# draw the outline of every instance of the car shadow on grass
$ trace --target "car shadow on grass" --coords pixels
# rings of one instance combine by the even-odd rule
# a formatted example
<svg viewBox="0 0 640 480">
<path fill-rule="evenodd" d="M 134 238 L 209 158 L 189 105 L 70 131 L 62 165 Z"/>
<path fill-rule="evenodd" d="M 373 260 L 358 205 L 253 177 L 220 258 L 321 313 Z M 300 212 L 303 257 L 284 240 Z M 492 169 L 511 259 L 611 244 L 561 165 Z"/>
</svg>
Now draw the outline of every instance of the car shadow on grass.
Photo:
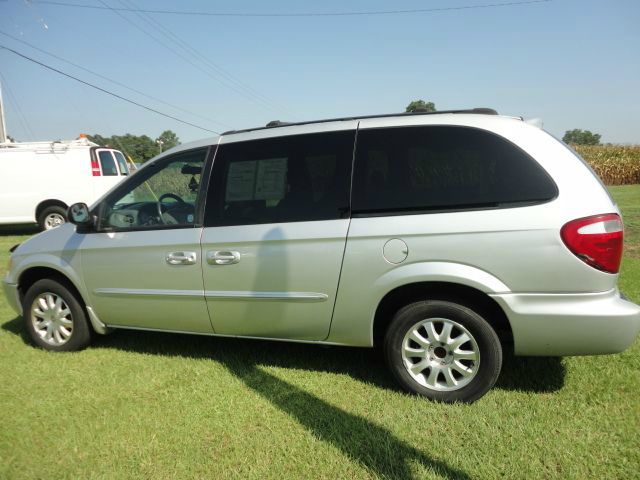
<svg viewBox="0 0 640 480">
<path fill-rule="evenodd" d="M 465 472 L 433 458 L 396 436 L 390 431 L 360 416 L 345 411 L 269 373 L 262 367 L 273 367 L 343 374 L 379 388 L 398 390 L 397 385 L 388 371 L 379 350 L 344 347 L 328 347 L 277 342 L 196 336 L 150 332 L 116 331 L 110 335 L 98 337 L 91 348 L 118 350 L 129 352 L 217 361 L 255 393 L 292 418 L 317 438 L 332 445 L 376 475 L 385 478 L 415 478 L 413 467 L 419 465 L 444 478 L 467 479 L 471 477 Z M 562 387 L 565 371 L 559 358 L 519 358 L 507 356 L 496 388 L 540 392 L 554 391 Z M 15 318 L 1 325 L 3 330 L 20 337 L 25 343 L 29 343 L 21 318 Z"/>
<path fill-rule="evenodd" d="M 215 360 L 224 363 L 229 359 L 238 358 L 249 364 L 331 373 L 346 374 L 355 379 L 381 388 L 399 391 L 399 387 L 386 367 L 381 351 L 377 349 L 309 345 L 283 342 L 228 338 L 220 338 L 204 336 L 141 331 L 117 330 L 110 335 L 97 337 L 90 348 L 108 348 L 134 352 Z M 563 387 L 566 370 L 561 358 L 555 357 L 516 357 L 505 350 L 502 371 L 494 388 L 506 390 L 539 393 L 547 393 L 559 390 Z M 26 344 L 30 343 L 20 317 L 16 317 L 0 326 L 4 330 L 20 336 Z"/>
<path fill-rule="evenodd" d="M 420 478 L 412 471 L 419 466 L 445 479 L 468 479 L 473 478 L 462 470 L 451 467 L 444 462 L 430 457 L 424 452 L 400 439 L 389 430 L 362 417 L 345 411 L 267 372 L 263 367 L 273 366 L 327 372 L 346 373 L 357 379 L 386 388 L 395 388 L 391 378 L 385 372 L 383 362 L 369 349 L 335 348 L 235 339 L 226 339 L 147 332 L 132 332 L 116 331 L 112 335 L 98 338 L 91 348 L 120 350 L 130 352 L 211 360 L 218 362 L 255 393 L 278 409 L 294 418 L 299 424 L 317 438 L 339 449 L 345 455 L 380 478 Z M 20 337 L 28 344 L 21 318 L 15 318 L 1 325 L 3 330 Z"/>
<path fill-rule="evenodd" d="M 471 477 L 463 471 L 449 466 L 444 462 L 434 459 L 400 439 L 388 430 L 360 416 L 346 412 L 291 384 L 265 371 L 258 366 L 235 359 L 235 362 L 228 358 L 223 363 L 228 370 L 254 392 L 280 410 L 296 419 L 298 423 L 319 439 L 338 448 L 347 456 L 382 478 L 419 478 L 412 473 L 411 463 L 419 464 L 443 478 L 452 479 L 470 479 Z"/>
<path fill-rule="evenodd" d="M 17 336 L 21 338 L 24 343 L 29 346 L 33 346 L 33 343 L 31 342 L 27 331 L 24 327 L 23 319 L 20 317 L 16 317 L 11 320 L 6 322 L 1 325 L 2 330 L 8 332 Z"/>
</svg>

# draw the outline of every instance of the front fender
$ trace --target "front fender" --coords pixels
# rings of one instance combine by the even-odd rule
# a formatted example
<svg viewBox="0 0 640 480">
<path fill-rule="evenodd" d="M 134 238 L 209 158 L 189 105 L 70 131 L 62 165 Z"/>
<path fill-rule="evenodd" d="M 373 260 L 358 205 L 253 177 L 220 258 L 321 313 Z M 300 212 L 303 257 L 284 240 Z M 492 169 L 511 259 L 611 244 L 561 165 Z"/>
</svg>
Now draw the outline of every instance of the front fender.
<svg viewBox="0 0 640 480">
<path fill-rule="evenodd" d="M 20 259 L 20 255 L 15 261 L 15 264 L 10 275 L 12 283 L 20 284 L 20 279 L 24 273 L 33 268 L 47 268 L 53 270 L 67 278 L 79 292 L 86 305 L 88 297 L 85 284 L 77 273 L 80 269 L 80 254 L 78 253 L 66 258 L 47 253 L 28 254 Z"/>
<path fill-rule="evenodd" d="M 70 280 L 85 301 L 89 298 L 83 281 L 81 277 L 81 247 L 84 236 L 76 233 L 75 226 L 67 223 L 57 228 L 39 233 L 20 244 L 16 250 L 12 253 L 10 270 L 7 275 L 7 280 L 14 284 L 18 284 L 21 276 L 28 270 L 32 268 L 49 268 L 58 272 Z"/>
<path fill-rule="evenodd" d="M 22 258 L 18 257 L 12 271 L 5 280 L 5 282 L 15 282 L 15 287 L 19 287 L 20 283 L 20 279 L 24 273 L 33 268 L 45 268 L 50 269 L 64 276 L 73 285 L 80 295 L 87 311 L 88 318 L 96 332 L 100 334 L 108 334 L 110 330 L 97 316 L 88 302 L 88 293 L 84 283 L 77 273 L 80 269 L 80 255 L 78 251 L 73 253 L 60 256 L 47 253 L 39 253 L 26 255 Z M 17 310 L 19 314 L 22 309 L 19 304 Z"/>
</svg>

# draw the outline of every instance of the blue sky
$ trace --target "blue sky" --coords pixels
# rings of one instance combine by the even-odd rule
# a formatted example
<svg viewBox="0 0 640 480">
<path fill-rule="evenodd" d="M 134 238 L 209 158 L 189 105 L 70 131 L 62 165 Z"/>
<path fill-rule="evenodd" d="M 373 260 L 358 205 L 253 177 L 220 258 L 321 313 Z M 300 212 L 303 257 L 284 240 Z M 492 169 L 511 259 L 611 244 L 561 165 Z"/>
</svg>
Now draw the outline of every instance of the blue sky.
<svg viewBox="0 0 640 480">
<path fill-rule="evenodd" d="M 419 98 L 435 102 L 438 110 L 488 106 L 504 114 L 543 118 L 545 129 L 560 137 L 566 129 L 581 128 L 600 133 L 606 143 L 640 143 L 640 2 L 636 0 L 605 1 L 559 0 L 526 5 L 399 15 L 285 18 L 148 15 L 176 37 L 161 33 L 136 14 L 25 2 L 21 0 L 0 0 L 0 31 L 196 114 L 180 111 L 103 80 L 0 34 L 0 43 L 82 79 L 159 110 L 216 131 L 261 125 L 273 119 L 298 120 L 402 111 L 411 100 Z M 183 142 L 205 137 L 211 134 L 140 109 L 0 50 L 0 69 L 9 134 L 20 140 L 70 139 L 82 132 L 106 135 L 130 133 L 157 137 L 165 128 L 176 131 Z M 288 0 L 223 2 L 190 0 L 67 0 L 72 3 L 114 7 L 229 12 L 333 12 L 450 7 L 507 2 L 503 0 L 431 0 L 294 2 Z M 162 40 L 162 45 L 136 27 L 141 27 Z"/>
</svg>

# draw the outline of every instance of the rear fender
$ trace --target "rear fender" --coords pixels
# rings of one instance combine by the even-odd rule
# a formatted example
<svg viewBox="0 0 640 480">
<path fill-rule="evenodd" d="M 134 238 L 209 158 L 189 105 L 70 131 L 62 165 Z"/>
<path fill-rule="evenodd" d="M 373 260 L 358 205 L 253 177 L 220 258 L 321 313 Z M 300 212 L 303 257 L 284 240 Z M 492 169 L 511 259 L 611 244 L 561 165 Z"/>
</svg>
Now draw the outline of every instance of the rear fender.
<svg viewBox="0 0 640 480">
<path fill-rule="evenodd" d="M 510 292 L 508 287 L 496 277 L 483 270 L 468 265 L 448 262 L 421 262 L 398 267 L 389 271 L 380 277 L 375 283 L 376 291 L 385 291 L 378 299 L 378 303 L 386 293 L 400 286 L 411 283 L 424 282 L 443 282 L 454 283 L 468 286 L 489 294 Z"/>
<path fill-rule="evenodd" d="M 351 284 L 341 281 L 329 335 L 326 340 L 331 342 L 356 346 L 372 346 L 374 342 L 374 322 L 377 309 L 380 303 L 388 293 L 397 288 L 410 284 L 426 282 L 439 282 L 462 285 L 489 294 L 506 293 L 510 292 L 509 288 L 498 278 L 480 269 L 463 264 L 448 262 L 421 262 L 412 264 L 398 266 L 384 273 L 372 283 L 361 281 L 357 283 L 350 279 Z"/>
</svg>

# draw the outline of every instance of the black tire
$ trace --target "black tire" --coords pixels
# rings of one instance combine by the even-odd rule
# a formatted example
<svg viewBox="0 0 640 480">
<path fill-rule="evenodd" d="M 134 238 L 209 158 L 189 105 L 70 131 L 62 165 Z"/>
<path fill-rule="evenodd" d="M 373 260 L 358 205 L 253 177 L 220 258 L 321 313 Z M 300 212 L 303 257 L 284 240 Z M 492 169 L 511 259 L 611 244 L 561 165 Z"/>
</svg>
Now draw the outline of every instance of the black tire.
<svg viewBox="0 0 640 480">
<path fill-rule="evenodd" d="M 48 225 L 47 219 L 51 216 L 56 216 L 56 218 L 62 217 L 64 221 L 59 225 L 67 222 L 67 209 L 63 207 L 56 205 L 52 205 L 45 208 L 38 216 L 38 225 L 40 228 L 40 230 L 49 230 L 60 225 L 53 226 Z"/>
<path fill-rule="evenodd" d="M 467 307 L 448 301 L 431 300 L 415 302 L 404 307 L 396 313 L 386 332 L 384 342 L 384 351 L 387 364 L 402 388 L 408 392 L 424 396 L 432 400 L 449 403 L 458 402 L 470 403 L 480 398 L 493 387 L 499 375 L 502 364 L 502 349 L 499 339 L 492 327 L 479 315 Z M 423 344 L 407 339 L 407 346 L 415 352 L 415 359 L 410 355 L 403 357 L 403 348 L 406 335 L 420 324 L 430 318 L 437 334 L 441 334 L 443 330 L 437 331 L 438 326 L 453 325 L 451 334 L 456 334 L 451 341 L 453 346 L 456 339 L 471 337 L 470 341 L 451 348 L 446 343 L 430 342 Z M 473 372 L 466 377 L 454 368 L 448 368 L 454 361 L 453 351 L 459 352 L 461 348 L 479 353 L 479 360 L 462 360 L 463 366 Z M 418 366 L 417 378 L 411 375 L 404 362 L 415 366 L 420 362 L 427 367 Z M 441 369 L 446 369 L 455 381 L 449 384 Z M 431 373 L 431 365 L 435 365 L 431 387 L 427 378 Z M 422 339 L 430 337 L 426 330 L 418 330 Z M 463 326 L 466 332 L 454 325 Z M 467 337 L 460 337 L 465 332 Z"/>
<path fill-rule="evenodd" d="M 63 224 L 67 222 L 67 209 L 63 207 L 55 205 L 53 205 L 43 209 L 37 219 L 40 230 L 43 231 L 52 228 L 47 226 L 47 218 L 52 215 L 60 215 L 64 220 Z"/>
<path fill-rule="evenodd" d="M 84 308 L 80 302 L 67 286 L 55 280 L 43 279 L 34 283 L 25 294 L 23 301 L 23 316 L 26 328 L 34 344 L 47 350 L 54 351 L 77 351 L 85 348 L 91 343 L 92 331 L 88 323 Z M 71 319 L 71 328 L 65 326 L 66 336 L 63 343 L 58 344 L 55 335 L 48 341 L 38 333 L 35 324 L 42 321 L 33 319 L 38 316 L 32 313 L 32 307 L 37 298 L 46 294 L 51 294 L 53 299 L 61 298 L 61 306 L 66 306 L 71 313 L 64 318 L 65 324 Z M 63 334 L 58 333 L 61 339 Z M 42 322 L 47 322 L 45 318 Z"/>
</svg>

